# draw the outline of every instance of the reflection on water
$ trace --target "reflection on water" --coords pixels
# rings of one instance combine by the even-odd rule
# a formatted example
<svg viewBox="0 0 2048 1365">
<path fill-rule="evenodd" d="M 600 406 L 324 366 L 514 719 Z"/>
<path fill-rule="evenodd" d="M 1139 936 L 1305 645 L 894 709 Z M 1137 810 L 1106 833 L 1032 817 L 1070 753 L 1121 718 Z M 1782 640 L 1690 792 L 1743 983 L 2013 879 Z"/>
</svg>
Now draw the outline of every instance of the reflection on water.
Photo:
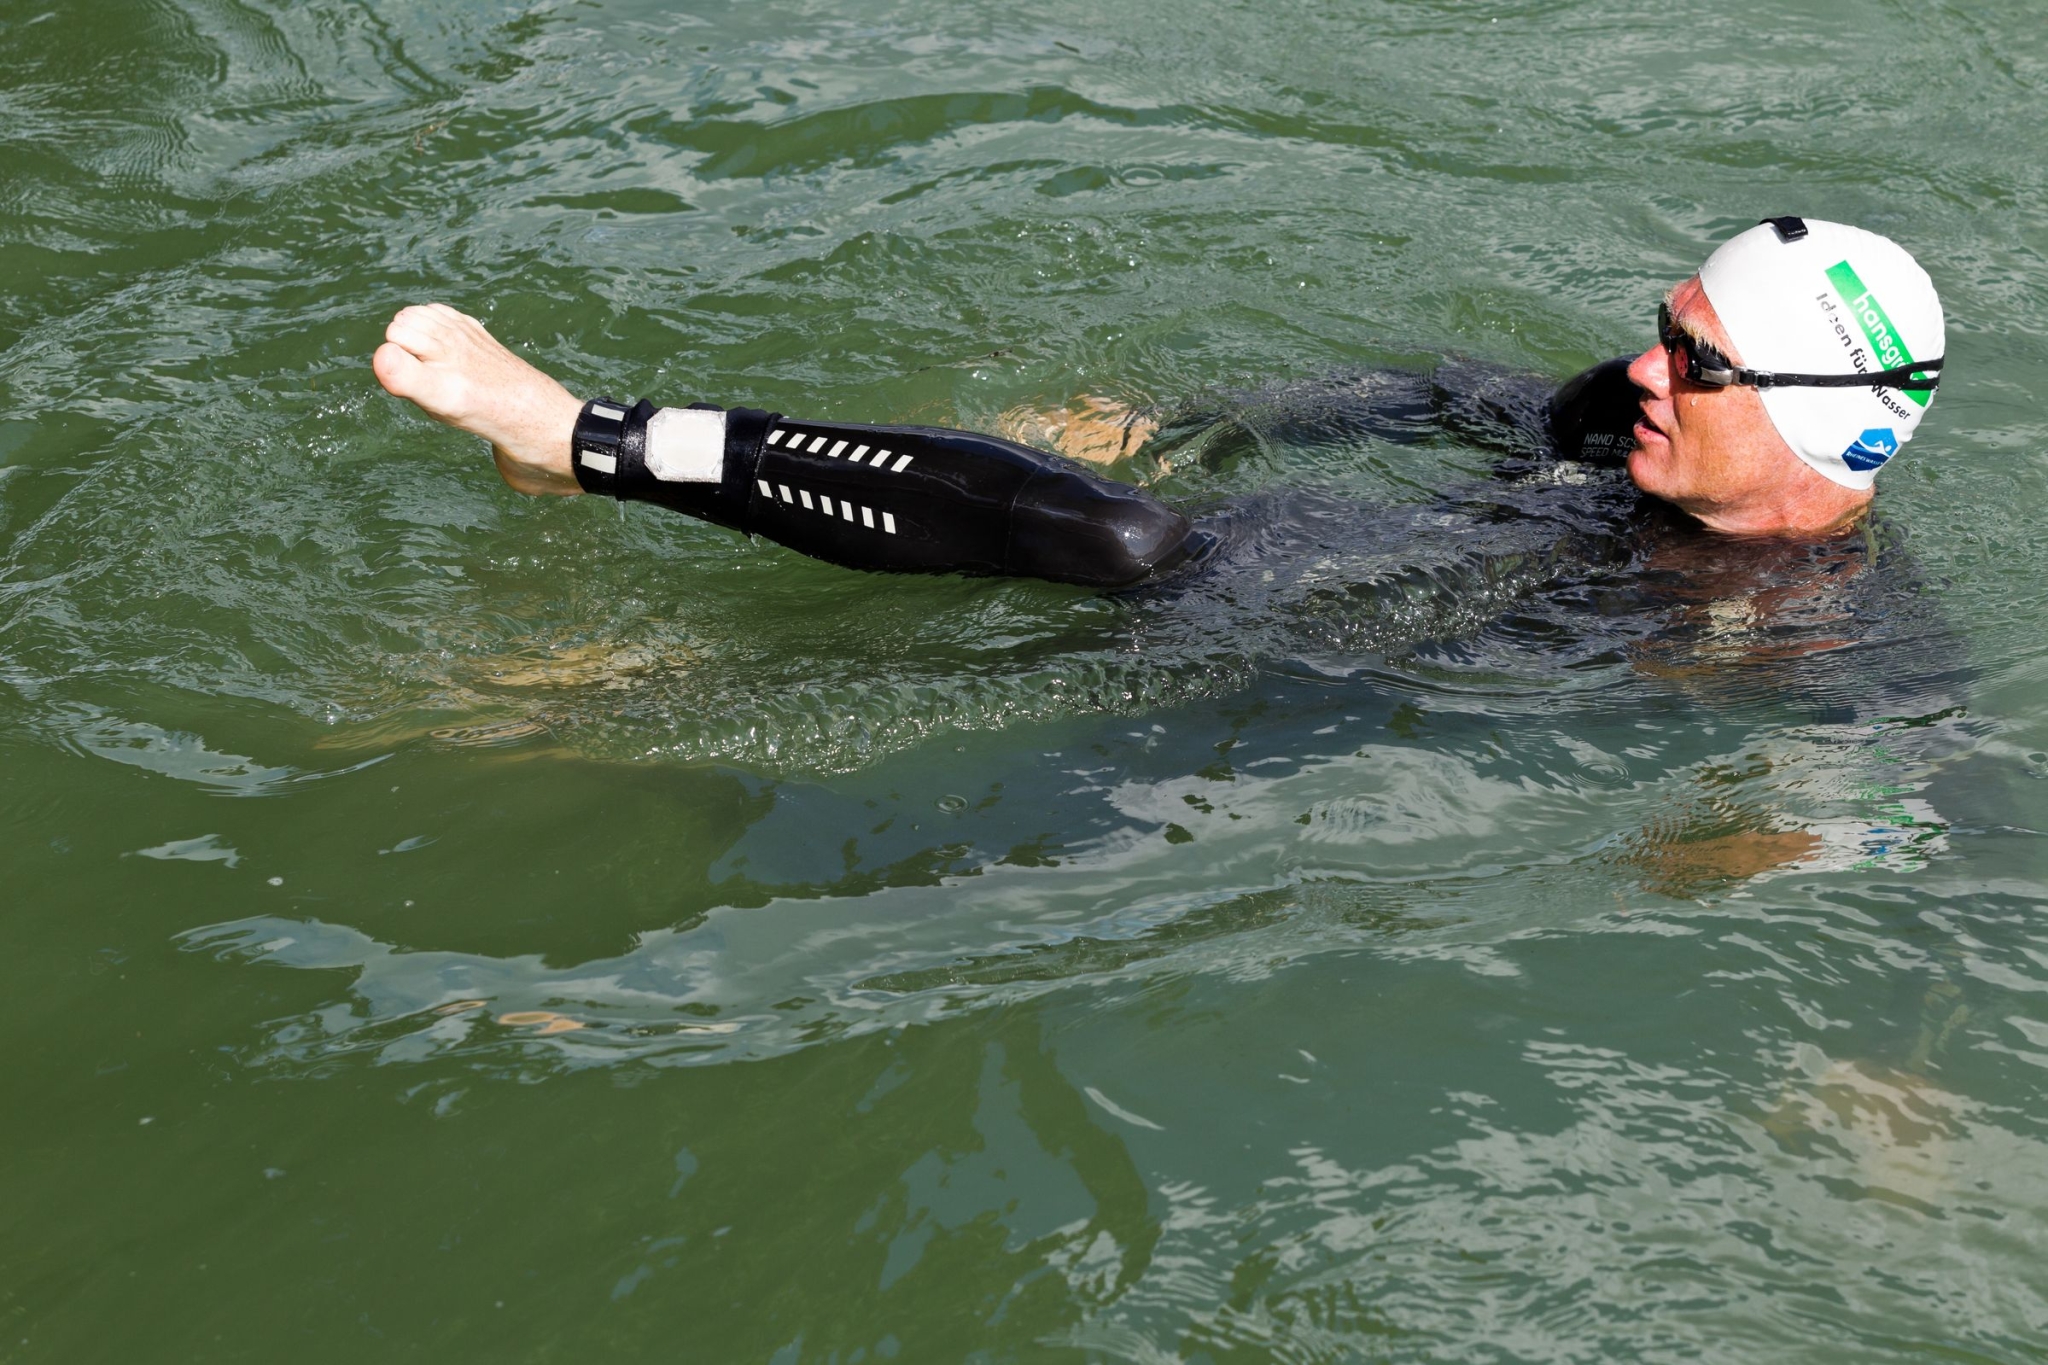
<svg viewBox="0 0 2048 1365">
<path fill-rule="evenodd" d="M 1101 1352 L 1372 1351 L 1389 1336 L 1466 1340 L 1472 1313 L 1509 1324 L 1527 1354 L 1566 1354 L 1590 1332 L 1702 1351 L 1733 1321 L 1755 1331 L 1855 1330 L 1873 1314 L 1929 1340 L 1976 1298 L 1950 1274 L 1951 1257 L 1995 1258 L 2009 1219 L 2048 1212 L 2037 1138 L 1929 1074 L 1968 1069 L 1969 998 L 1988 989 L 1857 959 L 1900 942 L 1868 915 L 1806 919 L 1812 951 L 1787 957 L 1762 912 L 1618 911 L 1554 932 L 1510 933 L 1476 953 L 1468 901 L 1462 933 L 1383 920 L 1340 944 L 1348 889 L 1310 889 L 1243 909 L 1235 970 L 1216 946 L 1155 956 L 1146 969 L 961 1015 L 896 1013 L 893 1027 L 831 1032 L 757 1066 L 694 1066 L 685 1114 L 737 1113 L 734 1124 L 681 1119 L 665 1150 L 618 1164 L 604 1185 L 620 1209 L 596 1248 L 621 1333 L 654 1332 L 665 1287 L 710 1278 L 756 1302 L 804 1292 L 807 1342 L 849 1350 L 879 1317 L 824 1315 L 817 1307 L 875 1295 L 885 1313 L 936 1294 L 984 1293 L 1007 1310 L 967 1315 L 957 1329 L 983 1344 L 1064 1341 Z M 471 1001 L 453 1001 L 434 1036 L 411 1019 L 357 1045 L 411 1076 L 412 1102 L 481 1138 L 504 1104 L 473 1070 L 423 1067 L 432 1047 L 562 1083 L 607 1052 L 584 1029 L 544 1038 L 543 1010 L 489 1017 Z M 1858 1009 L 1865 1054 L 1800 1041 L 1799 1011 L 1833 997 L 1845 971 L 1865 990 L 1897 973 L 1920 995 L 1894 1044 L 1885 1043 L 1881 1001 Z M 709 1062 L 759 1020 L 677 1020 L 640 1060 Z M 1322 921 L 1318 956 L 1269 969 L 1277 915 Z M 758 1264 L 788 1226 L 841 1251 L 824 1267 Z M 738 1343 L 772 1330 L 760 1312 L 698 1306 L 698 1331 Z M 321 1047 L 281 1030 L 259 1066 L 311 1067 Z M 2000 1292 L 1994 1323 L 2022 1322 L 2044 1305 L 2020 1280 Z M 1779 982 L 1783 1017 L 1758 1017 L 1754 980 Z M 1820 1267 L 1870 1265 L 1876 1246 L 1882 1274 L 1843 1274 L 1816 1296 Z M 1540 1028 L 1509 1023 L 1533 990 L 1548 1000 Z M 1986 914 L 1934 948 L 1950 958 L 1995 918 Z M 1674 949 L 1716 969 L 1681 986 Z M 1645 1324 L 1635 1296 L 1671 1301 Z M 616 1075 L 626 1056 L 613 1044 L 600 1071 Z"/>
<path fill-rule="evenodd" d="M 1969 743 L 1955 719 L 1783 729 L 1767 749 L 1704 753 L 1688 729 L 1650 740 L 1627 715 L 1559 742 L 1505 742 L 1497 694 L 1402 702 L 1407 742 L 1393 743 L 1357 689 L 1279 682 L 1265 702 L 1220 716 L 1192 712 L 1118 736 L 1097 728 L 1036 756 L 985 751 L 957 760 L 987 784 L 982 799 L 924 798 L 899 789 L 910 771 L 884 767 L 865 786 L 763 788 L 710 772 L 683 786 L 651 769 L 621 789 L 616 765 L 547 759 L 499 763 L 489 780 L 514 804 L 529 790 L 622 866 L 582 891 L 590 910 L 535 935 L 489 919 L 435 921 L 436 948 L 418 941 L 411 916 L 374 915 L 371 930 L 330 919 L 321 880 L 306 888 L 312 919 L 272 912 L 186 930 L 184 946 L 231 960 L 349 974 L 348 996 L 274 1024 L 237 1054 L 262 1072 L 323 1070 L 335 1060 L 452 1061 L 521 1075 L 632 1063 L 703 1063 L 762 1057 L 1097 984 L 1188 977 L 1258 980 L 1328 955 L 1360 951 L 1456 960 L 1479 972 L 1512 971 L 1496 943 L 1526 933 L 1828 873 L 1915 874 L 1947 852 L 1950 821 L 1985 809 L 1956 753 Z M 447 845 L 408 839 L 428 862 L 392 886 L 453 874 L 467 879 L 466 898 L 488 904 L 560 856 L 563 835 L 519 853 L 496 828 L 453 828 Z M 575 1021 L 575 1037 L 539 1051 L 491 1022 L 544 1013 Z M 592 911 L 617 897 L 620 909 L 645 901 L 634 930 Z M 496 880 L 473 871 L 480 855 L 501 864 Z"/>
</svg>

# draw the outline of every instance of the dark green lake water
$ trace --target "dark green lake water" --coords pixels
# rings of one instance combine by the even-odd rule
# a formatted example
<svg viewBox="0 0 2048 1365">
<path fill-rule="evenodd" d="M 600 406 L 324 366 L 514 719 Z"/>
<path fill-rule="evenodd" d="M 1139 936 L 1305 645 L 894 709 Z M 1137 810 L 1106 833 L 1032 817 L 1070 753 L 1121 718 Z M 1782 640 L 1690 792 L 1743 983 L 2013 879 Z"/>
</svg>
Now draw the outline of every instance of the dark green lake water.
<svg viewBox="0 0 2048 1365">
<path fill-rule="evenodd" d="M 1497 3 L 764 4 L 0 0 L 0 1361 L 2008 1361 L 2048 1359 L 2048 548 L 2048 418 L 2048 28 L 2033 5 Z M 1429 499 L 1490 459 L 1456 444 L 1254 442 L 1161 479 L 1191 504 L 1302 488 L 1411 516 L 1405 533 L 1232 602 L 1112 601 L 1042 584 L 854 575 L 646 508 L 512 495 L 476 441 L 433 426 L 377 390 L 366 360 L 398 305 L 446 298 L 585 393 L 745 403 L 823 419 L 993 426 L 1007 410 L 1095 393 L 1167 412 L 1306 378 L 1457 357 L 1552 376 L 1645 344 L 1659 294 L 1759 215 L 1791 210 L 1875 227 L 1917 251 L 1944 292 L 1952 366 L 1930 420 L 1881 485 L 1886 544 L 1911 546 L 1870 615 L 1781 646 L 1774 622 L 1803 608 L 1680 564 L 1686 642 L 1574 637 L 1526 555 L 1461 558 Z"/>
</svg>

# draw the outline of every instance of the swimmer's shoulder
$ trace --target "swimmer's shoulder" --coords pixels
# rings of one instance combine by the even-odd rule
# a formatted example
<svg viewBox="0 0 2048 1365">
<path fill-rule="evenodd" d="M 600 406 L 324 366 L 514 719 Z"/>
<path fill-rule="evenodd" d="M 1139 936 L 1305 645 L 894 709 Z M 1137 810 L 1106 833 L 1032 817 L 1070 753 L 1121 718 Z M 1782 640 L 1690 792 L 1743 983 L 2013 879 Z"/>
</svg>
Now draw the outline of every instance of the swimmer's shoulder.
<svg viewBox="0 0 2048 1365">
<path fill-rule="evenodd" d="M 1548 414 L 1550 438 L 1559 457 L 1595 464 L 1621 464 L 1635 447 L 1633 428 L 1639 415 L 1640 391 L 1627 374 L 1631 357 L 1618 357 L 1588 368 L 1559 386 L 1550 399 Z"/>
</svg>

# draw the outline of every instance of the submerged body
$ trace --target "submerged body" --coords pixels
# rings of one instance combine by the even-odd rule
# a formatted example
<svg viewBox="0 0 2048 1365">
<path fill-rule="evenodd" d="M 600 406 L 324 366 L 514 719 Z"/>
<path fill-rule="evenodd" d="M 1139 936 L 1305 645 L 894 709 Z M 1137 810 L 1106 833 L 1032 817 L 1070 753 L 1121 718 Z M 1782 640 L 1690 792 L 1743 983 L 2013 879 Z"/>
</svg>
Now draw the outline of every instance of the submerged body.
<svg viewBox="0 0 2048 1365">
<path fill-rule="evenodd" d="M 1049 453 L 980 434 L 925 427 L 819 423 L 760 411 L 587 404 L 578 427 L 575 474 L 583 491 L 648 502 L 765 538 L 831 563 L 865 570 L 1028 576 L 1118 592 L 1126 608 L 1051 644 L 1060 652 L 1090 653 L 1135 628 L 1162 655 L 1238 670 L 1284 662 L 1346 672 L 1374 653 L 1436 651 L 1454 669 L 1557 678 L 1614 663 L 1662 675 L 1718 708 L 1749 699 L 1802 700 L 1812 715 L 1846 719 L 1877 705 L 1909 711 L 1931 675 L 1947 675 L 1944 638 L 1891 525 L 1872 517 L 1847 534 L 1767 537 L 1720 536 L 1631 480 L 1639 395 L 1625 358 L 1594 366 L 1556 389 L 1538 378 L 1456 361 L 1429 372 L 1380 371 L 1292 384 L 1172 420 L 1150 447 L 1184 493 L 1178 506 Z M 1262 479 L 1248 492 L 1203 496 L 1219 473 L 1274 446 L 1305 452 L 1442 446 L 1491 454 L 1490 474 L 1444 486 L 1419 501 L 1384 503 Z M 1859 653 L 1852 670 L 1824 662 L 1846 649 Z"/>
<path fill-rule="evenodd" d="M 1344 464 L 1388 447 L 1478 449 L 1495 457 L 1486 477 L 1448 483 L 1416 501 L 1376 507 L 1328 490 L 1271 485 L 1194 510 L 1193 532 L 1214 540 L 1198 572 L 1176 574 L 1134 595 L 1158 631 L 1202 634 L 1214 645 L 1346 671 L 1374 654 L 1429 655 L 1440 669 L 1566 685 L 1617 664 L 1637 676 L 1652 674 L 1717 709 L 1755 700 L 1780 713 L 1789 704 L 1820 720 L 1939 707 L 1958 685 L 1953 642 L 1893 520 L 1872 514 L 1847 533 L 1806 537 L 1723 536 L 1640 489 L 1629 476 L 1633 389 L 1622 361 L 1591 368 L 1555 390 L 1536 377 L 1452 362 L 1427 375 L 1383 372 L 1283 386 L 1222 412 L 1200 413 L 1160 433 L 1168 458 L 1222 470 L 1274 447 L 1306 453 L 1325 448 Z"/>
</svg>

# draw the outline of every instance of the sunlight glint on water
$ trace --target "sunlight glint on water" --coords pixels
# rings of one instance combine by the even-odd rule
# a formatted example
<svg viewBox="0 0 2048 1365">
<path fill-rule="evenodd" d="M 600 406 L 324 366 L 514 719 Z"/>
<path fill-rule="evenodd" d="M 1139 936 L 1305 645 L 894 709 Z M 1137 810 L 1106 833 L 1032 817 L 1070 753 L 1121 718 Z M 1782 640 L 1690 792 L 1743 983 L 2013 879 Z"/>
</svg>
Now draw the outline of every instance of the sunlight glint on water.
<svg viewBox="0 0 2048 1365">
<path fill-rule="evenodd" d="M 7 826 L 0 1359 L 1251 1360 L 2029 1360 L 2048 1336 L 2042 1279 L 2048 1020 L 2043 502 L 2045 37 L 2026 6 L 1887 12 L 1736 4 L 1653 19 L 1619 5 L 1088 6 L 503 6 L 150 0 L 0 11 L 0 802 Z M 646 508 L 518 499 L 480 448 L 378 393 L 365 361 L 396 306 L 438 296 L 468 310 L 580 392 L 979 428 L 1095 394 L 1160 415 L 1166 439 L 1117 471 L 1244 533 L 1208 576 L 1115 600 L 1043 584 L 850 574 Z M 1419 440 L 1316 426 L 1303 394 L 1563 374 L 1646 343 L 1660 292 L 1756 217 L 1790 210 L 1865 224 L 1919 252 L 1944 294 L 1952 366 L 1929 422 L 1885 479 L 1873 551 L 1786 559 L 1612 534 L 1616 486 L 1495 475 L 1497 451 L 1439 429 Z"/>
</svg>

